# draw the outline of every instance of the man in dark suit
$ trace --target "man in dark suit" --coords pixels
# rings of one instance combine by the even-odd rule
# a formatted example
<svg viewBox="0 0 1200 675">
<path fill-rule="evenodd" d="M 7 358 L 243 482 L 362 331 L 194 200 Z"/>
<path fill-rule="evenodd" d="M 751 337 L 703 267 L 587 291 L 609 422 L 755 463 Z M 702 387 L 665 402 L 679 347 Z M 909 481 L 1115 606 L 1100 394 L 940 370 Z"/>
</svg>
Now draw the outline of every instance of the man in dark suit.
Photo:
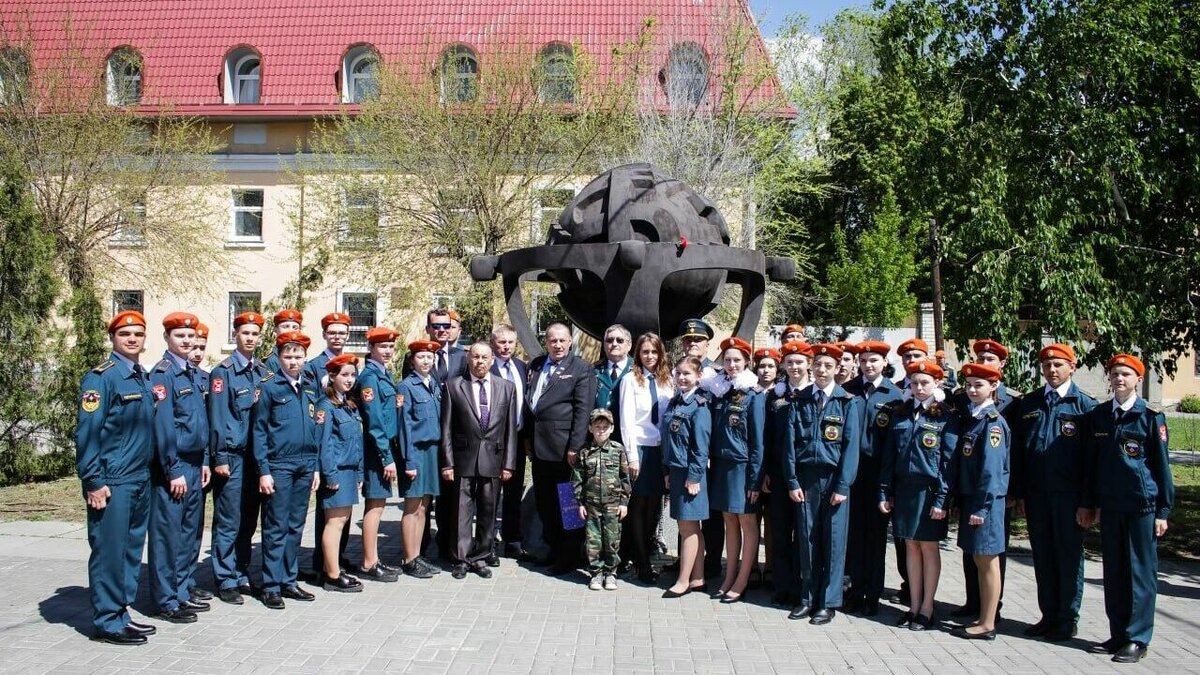
<svg viewBox="0 0 1200 675">
<path fill-rule="evenodd" d="M 573 571 L 579 562 L 582 543 L 582 529 L 564 532 L 558 485 L 571 482 L 571 469 L 579 450 L 586 441 L 589 415 L 595 400 L 596 381 L 593 366 L 569 352 L 572 342 L 570 330 L 565 324 L 557 322 L 549 325 L 545 333 L 546 354 L 530 363 L 529 413 L 526 423 L 532 423 L 533 445 L 533 486 L 544 539 L 550 546 L 551 574 L 557 576 Z"/>
<path fill-rule="evenodd" d="M 517 456 L 517 438 L 516 434 L 517 400 L 515 388 L 511 383 L 491 373 L 494 358 L 490 346 L 483 342 L 475 342 L 468 351 L 469 375 L 448 380 L 442 401 L 442 435 L 440 447 L 442 479 L 454 486 L 451 497 L 456 498 L 456 543 L 453 555 L 452 577 L 462 579 L 469 570 L 484 578 L 493 576 L 487 562 L 494 555 L 495 515 L 501 483 L 512 479 Z"/>
<path fill-rule="evenodd" d="M 619 426 L 619 389 L 621 379 L 630 371 L 633 361 L 629 354 L 632 347 L 632 337 L 628 329 L 618 323 L 606 328 L 603 338 L 604 357 L 596 363 L 597 389 L 595 407 L 609 410 L 614 416 L 614 429 L 611 439 L 621 442 Z"/>
<path fill-rule="evenodd" d="M 491 331 L 490 343 L 494 357 L 490 372 L 514 384 L 516 391 L 516 423 L 519 445 L 512 479 L 501 484 L 500 535 L 504 543 L 504 554 L 517 560 L 526 555 L 523 545 L 524 535 L 521 516 L 521 504 L 524 493 L 526 454 L 524 450 L 531 439 L 530 426 L 524 423 L 527 411 L 526 396 L 526 384 L 529 380 L 527 364 L 515 356 L 517 341 L 515 329 L 510 325 L 501 323 Z"/>
</svg>

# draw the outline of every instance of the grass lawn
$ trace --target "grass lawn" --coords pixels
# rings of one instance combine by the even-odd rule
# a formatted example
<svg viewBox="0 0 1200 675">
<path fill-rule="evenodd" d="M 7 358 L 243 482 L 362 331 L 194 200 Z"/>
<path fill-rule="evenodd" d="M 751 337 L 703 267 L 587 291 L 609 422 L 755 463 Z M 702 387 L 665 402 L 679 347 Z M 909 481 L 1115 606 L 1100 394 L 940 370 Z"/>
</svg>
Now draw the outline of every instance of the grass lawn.
<svg viewBox="0 0 1200 675">
<path fill-rule="evenodd" d="M 1187 451 L 1200 452 L 1200 418 L 1167 417 L 1167 423 L 1169 431 L 1169 443 L 1171 451 Z"/>
<path fill-rule="evenodd" d="M 82 522 L 86 521 L 86 512 L 80 482 L 77 477 L 70 477 L 52 481 L 32 483 L 0 488 L 0 523 L 20 520 L 33 521 L 51 521 Z M 211 492 L 206 496 L 205 517 L 205 529 L 211 526 L 212 503 Z"/>
</svg>

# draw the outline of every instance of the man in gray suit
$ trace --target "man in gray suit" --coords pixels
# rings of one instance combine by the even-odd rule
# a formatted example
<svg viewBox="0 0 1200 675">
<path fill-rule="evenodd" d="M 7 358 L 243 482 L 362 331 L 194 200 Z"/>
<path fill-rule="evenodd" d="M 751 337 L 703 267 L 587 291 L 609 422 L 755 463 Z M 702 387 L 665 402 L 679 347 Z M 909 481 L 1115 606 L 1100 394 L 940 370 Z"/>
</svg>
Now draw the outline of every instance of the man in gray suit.
<svg viewBox="0 0 1200 675">
<path fill-rule="evenodd" d="M 515 388 L 512 383 L 491 373 L 494 356 L 488 342 L 475 342 L 467 352 L 468 374 L 450 378 L 442 399 L 442 435 L 440 447 L 440 466 L 443 480 L 453 485 L 457 498 L 456 543 L 453 555 L 452 577 L 462 580 L 469 570 L 484 578 L 493 576 L 486 561 L 494 555 L 496 515 L 500 484 L 513 476 L 517 459 L 517 405 Z"/>
</svg>

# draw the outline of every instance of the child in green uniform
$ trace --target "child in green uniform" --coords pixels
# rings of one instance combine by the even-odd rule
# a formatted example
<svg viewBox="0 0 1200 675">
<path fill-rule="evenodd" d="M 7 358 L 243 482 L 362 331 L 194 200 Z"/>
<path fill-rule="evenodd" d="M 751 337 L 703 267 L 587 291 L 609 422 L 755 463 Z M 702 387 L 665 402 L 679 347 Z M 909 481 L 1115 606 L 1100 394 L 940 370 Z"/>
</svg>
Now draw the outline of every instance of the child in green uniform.
<svg viewBox="0 0 1200 675">
<path fill-rule="evenodd" d="M 598 408 L 591 412 L 589 427 L 591 442 L 581 449 L 573 468 L 573 481 L 575 497 L 579 503 L 579 515 L 586 523 L 586 548 L 591 576 L 589 590 L 616 590 L 616 569 L 619 564 L 618 547 L 621 536 L 620 521 L 625 518 L 632 488 L 628 473 L 628 465 L 623 446 L 610 438 L 614 427 L 612 414 L 608 409 Z"/>
</svg>

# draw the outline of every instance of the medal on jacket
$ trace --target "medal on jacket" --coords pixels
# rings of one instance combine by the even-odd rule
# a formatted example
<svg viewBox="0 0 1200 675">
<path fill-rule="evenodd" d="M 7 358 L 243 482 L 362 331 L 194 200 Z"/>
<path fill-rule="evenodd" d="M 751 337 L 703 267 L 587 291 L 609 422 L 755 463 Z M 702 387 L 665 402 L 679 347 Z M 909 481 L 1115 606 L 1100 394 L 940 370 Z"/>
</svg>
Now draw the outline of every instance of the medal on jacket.
<svg viewBox="0 0 1200 675">
<path fill-rule="evenodd" d="M 310 418 L 311 418 L 315 416 L 315 406 L 313 403 L 309 403 L 309 414 Z"/>
<path fill-rule="evenodd" d="M 735 413 L 731 413 L 728 418 L 728 423 L 730 427 L 737 428 L 740 426 L 741 418 L 740 414 Z"/>
<path fill-rule="evenodd" d="M 671 421 L 669 427 L 672 432 L 679 432 L 681 427 L 681 420 L 677 417 Z"/>
</svg>

